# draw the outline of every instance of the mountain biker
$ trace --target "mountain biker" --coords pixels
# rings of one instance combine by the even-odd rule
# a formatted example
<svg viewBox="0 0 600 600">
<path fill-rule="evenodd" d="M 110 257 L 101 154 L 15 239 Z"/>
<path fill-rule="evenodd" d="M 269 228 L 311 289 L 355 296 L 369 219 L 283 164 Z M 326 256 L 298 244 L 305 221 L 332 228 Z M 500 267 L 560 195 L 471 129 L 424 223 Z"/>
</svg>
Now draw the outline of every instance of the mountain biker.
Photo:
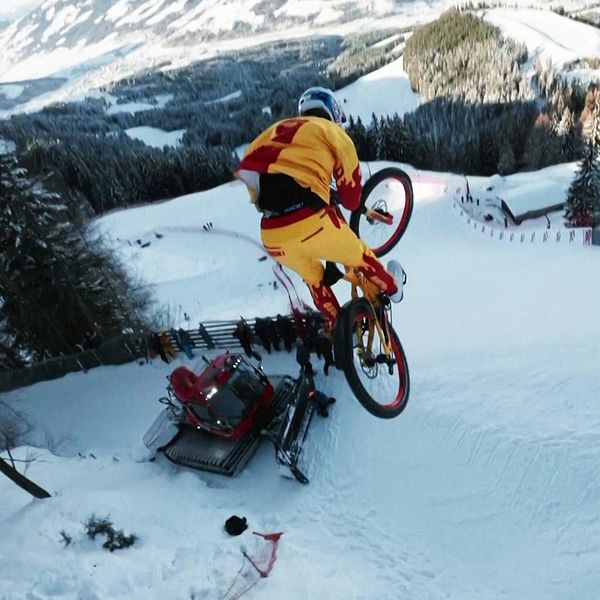
<svg viewBox="0 0 600 600">
<path fill-rule="evenodd" d="M 387 271 L 371 250 L 347 225 L 331 196 L 330 183 L 334 179 L 342 206 L 351 211 L 359 207 L 362 192 L 360 165 L 354 144 L 342 127 L 345 116 L 332 91 L 321 87 L 311 87 L 300 96 L 298 107 L 299 116 L 277 122 L 265 130 L 250 144 L 241 161 L 237 175 L 247 186 L 253 203 L 262 214 L 261 235 L 264 248 L 278 262 L 296 271 L 308 285 L 315 305 L 326 317 L 332 329 L 340 306 L 330 287 L 339 277 L 331 277 L 330 269 L 325 270 L 322 260 L 357 268 L 393 301 L 398 303 L 402 298 L 402 268 L 397 261 L 390 261 Z"/>
</svg>

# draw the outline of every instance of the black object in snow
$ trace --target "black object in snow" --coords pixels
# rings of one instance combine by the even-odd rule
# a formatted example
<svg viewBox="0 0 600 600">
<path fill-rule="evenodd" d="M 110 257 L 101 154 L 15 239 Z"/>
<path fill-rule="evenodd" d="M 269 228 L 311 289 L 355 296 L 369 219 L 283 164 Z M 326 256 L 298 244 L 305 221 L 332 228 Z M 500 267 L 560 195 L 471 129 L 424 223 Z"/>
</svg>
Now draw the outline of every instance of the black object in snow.
<svg viewBox="0 0 600 600">
<path fill-rule="evenodd" d="M 235 515 L 234 515 L 227 519 L 224 526 L 227 533 L 233 536 L 239 535 L 245 531 L 248 527 L 247 523 L 247 519 L 244 517 L 241 518 Z"/>
</svg>

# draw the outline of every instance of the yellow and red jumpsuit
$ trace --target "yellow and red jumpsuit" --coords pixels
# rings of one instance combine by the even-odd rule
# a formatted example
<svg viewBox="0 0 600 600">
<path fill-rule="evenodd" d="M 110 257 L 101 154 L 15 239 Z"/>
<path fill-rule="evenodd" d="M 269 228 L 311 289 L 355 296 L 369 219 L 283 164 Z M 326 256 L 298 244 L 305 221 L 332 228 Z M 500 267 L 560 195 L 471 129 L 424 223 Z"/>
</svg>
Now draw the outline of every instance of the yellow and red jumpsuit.
<svg viewBox="0 0 600 600">
<path fill-rule="evenodd" d="M 264 247 L 276 261 L 296 271 L 308 285 L 315 305 L 326 317 L 331 327 L 335 324 L 339 304 L 331 289 L 323 283 L 324 267 L 321 261 L 325 260 L 357 268 L 372 282 L 388 295 L 394 293 L 397 288 L 395 281 L 363 241 L 359 239 L 340 216 L 338 209 L 330 204 L 330 184 L 333 176 L 342 205 L 350 211 L 358 208 L 362 191 L 360 165 L 353 142 L 343 129 L 333 122 L 317 117 L 299 117 L 282 120 L 269 127 L 250 144 L 240 164 L 237 175 L 248 187 L 252 203 L 260 197 L 259 174 L 287 175 L 304 188 L 308 188 L 324 202 L 323 207 L 318 209 L 302 207 L 282 216 L 263 217 L 261 221 L 261 236 Z"/>
</svg>

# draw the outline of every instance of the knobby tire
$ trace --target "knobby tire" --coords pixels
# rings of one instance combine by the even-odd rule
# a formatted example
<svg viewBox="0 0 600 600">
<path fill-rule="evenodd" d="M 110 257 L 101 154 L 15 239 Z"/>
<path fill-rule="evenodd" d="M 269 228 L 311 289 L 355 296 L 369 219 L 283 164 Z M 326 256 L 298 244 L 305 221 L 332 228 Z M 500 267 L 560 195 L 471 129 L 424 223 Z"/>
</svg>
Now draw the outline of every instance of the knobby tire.
<svg viewBox="0 0 600 600">
<path fill-rule="evenodd" d="M 388 179 L 396 180 L 403 185 L 405 200 L 404 208 L 397 224 L 389 226 L 382 224 L 376 224 L 377 227 L 390 227 L 390 234 L 384 243 L 371 249 L 379 259 L 393 249 L 405 233 L 412 215 L 414 200 L 412 184 L 409 176 L 402 169 L 395 167 L 388 167 L 377 172 L 368 179 L 363 188 L 360 207 L 351 214 L 349 226 L 359 238 L 363 238 L 360 230 L 373 226 L 368 223 L 363 207 L 368 206 L 369 198 L 378 185 Z"/>
<path fill-rule="evenodd" d="M 354 359 L 356 350 L 353 346 L 353 335 L 356 316 L 366 316 L 372 320 L 376 318 L 368 301 L 363 298 L 357 298 L 347 303 L 340 311 L 335 333 L 335 352 L 337 365 L 344 371 L 348 384 L 357 399 L 366 410 L 378 418 L 389 419 L 397 417 L 404 409 L 408 401 L 410 385 L 408 365 L 404 351 L 396 333 L 390 323 L 389 328 L 395 360 L 394 369 L 394 382 L 397 378 L 398 389 L 393 401 L 388 404 L 384 404 L 376 399 L 364 386 L 359 375 Z M 384 364 L 377 368 L 387 368 Z"/>
</svg>

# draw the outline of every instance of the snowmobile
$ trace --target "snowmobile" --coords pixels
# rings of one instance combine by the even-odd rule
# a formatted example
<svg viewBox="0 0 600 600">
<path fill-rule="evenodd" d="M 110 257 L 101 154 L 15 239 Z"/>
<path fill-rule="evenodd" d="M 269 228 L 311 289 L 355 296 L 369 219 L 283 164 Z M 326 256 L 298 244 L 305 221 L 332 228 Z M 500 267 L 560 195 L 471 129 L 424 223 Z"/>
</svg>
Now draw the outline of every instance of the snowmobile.
<svg viewBox="0 0 600 600">
<path fill-rule="evenodd" d="M 275 447 L 276 459 L 286 473 L 303 483 L 309 481 L 299 464 L 303 445 L 315 410 L 326 417 L 327 412 L 319 393 L 315 392 L 311 375 L 303 371 L 297 379 L 287 376 L 267 377 L 261 367 L 256 367 L 241 355 L 227 352 L 211 360 L 204 358 L 207 365 L 201 373 L 197 374 L 186 366 L 178 366 L 168 377 L 167 396 L 159 400 L 165 407 L 143 438 L 146 446 L 152 451 L 161 453 L 174 463 L 204 471 L 234 476 L 240 472 L 256 451 L 262 440 L 270 440 Z"/>
</svg>

